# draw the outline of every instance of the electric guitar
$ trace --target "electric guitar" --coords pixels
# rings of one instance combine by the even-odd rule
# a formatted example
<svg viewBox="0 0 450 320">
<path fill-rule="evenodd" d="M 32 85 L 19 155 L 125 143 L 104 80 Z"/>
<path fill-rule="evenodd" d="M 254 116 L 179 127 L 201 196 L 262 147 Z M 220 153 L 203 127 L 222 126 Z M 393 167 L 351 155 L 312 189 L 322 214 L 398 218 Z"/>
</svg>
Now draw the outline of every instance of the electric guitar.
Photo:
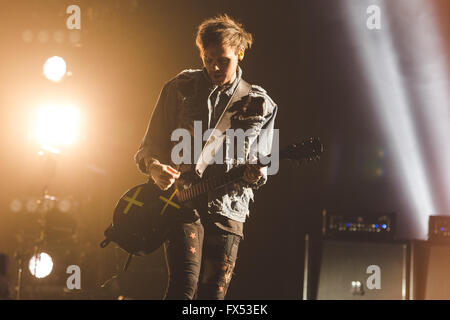
<svg viewBox="0 0 450 320">
<path fill-rule="evenodd" d="M 173 225 L 182 222 L 192 222 L 198 219 L 198 214 L 187 204 L 198 197 L 227 184 L 239 181 L 244 176 L 245 164 L 233 168 L 221 176 L 204 177 L 181 189 L 174 186 L 165 191 L 161 190 L 151 179 L 146 183 L 140 184 L 126 191 L 116 204 L 113 216 L 113 222 L 105 231 L 105 240 L 100 244 L 102 248 L 106 247 L 110 242 L 114 242 L 127 252 L 135 255 L 148 254 L 158 249 L 166 240 Z M 290 145 L 279 152 L 279 159 L 288 159 L 300 162 L 308 162 L 319 159 L 323 151 L 323 147 L 318 138 L 311 138 L 300 143 Z M 265 167 L 260 162 L 259 167 Z M 182 173 L 181 178 L 186 173 Z"/>
</svg>

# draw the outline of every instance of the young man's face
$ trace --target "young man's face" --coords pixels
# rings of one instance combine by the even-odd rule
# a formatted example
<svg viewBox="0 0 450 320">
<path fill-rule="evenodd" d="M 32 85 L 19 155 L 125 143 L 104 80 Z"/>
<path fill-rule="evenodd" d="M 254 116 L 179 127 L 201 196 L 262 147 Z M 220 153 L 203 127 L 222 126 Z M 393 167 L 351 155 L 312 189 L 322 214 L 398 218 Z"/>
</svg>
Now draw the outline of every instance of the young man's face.
<svg viewBox="0 0 450 320">
<path fill-rule="evenodd" d="M 202 60 L 210 78 L 215 85 L 223 85 L 232 83 L 235 79 L 238 61 L 243 59 L 243 51 L 241 55 L 237 54 L 235 49 L 227 45 L 211 45 L 206 48 L 203 53 Z"/>
</svg>

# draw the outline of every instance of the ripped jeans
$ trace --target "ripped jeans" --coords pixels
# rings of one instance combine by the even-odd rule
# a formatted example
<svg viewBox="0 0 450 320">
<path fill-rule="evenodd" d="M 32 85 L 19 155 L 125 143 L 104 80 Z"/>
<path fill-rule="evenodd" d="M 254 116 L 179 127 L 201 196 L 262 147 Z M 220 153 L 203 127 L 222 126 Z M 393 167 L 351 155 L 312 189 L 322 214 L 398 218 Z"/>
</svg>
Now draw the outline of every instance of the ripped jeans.
<svg viewBox="0 0 450 320">
<path fill-rule="evenodd" d="M 164 244 L 164 248 L 169 276 L 168 285 L 164 299 L 171 300 L 190 300 L 194 299 L 205 300 L 222 300 L 225 298 L 232 276 L 237 256 L 238 248 L 241 238 L 240 236 L 224 231 L 212 224 L 204 226 L 199 218 L 198 220 L 192 223 L 184 223 L 173 230 L 169 238 Z"/>
</svg>

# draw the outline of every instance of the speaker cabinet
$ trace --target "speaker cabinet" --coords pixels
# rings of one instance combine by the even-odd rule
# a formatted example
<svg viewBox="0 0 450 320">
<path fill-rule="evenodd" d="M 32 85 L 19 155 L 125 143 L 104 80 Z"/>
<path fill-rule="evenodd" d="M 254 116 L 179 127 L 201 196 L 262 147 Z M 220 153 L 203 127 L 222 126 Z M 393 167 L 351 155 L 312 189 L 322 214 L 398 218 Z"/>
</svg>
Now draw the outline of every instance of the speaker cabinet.
<svg viewBox="0 0 450 320">
<path fill-rule="evenodd" d="M 412 260 L 414 261 L 413 270 L 414 275 L 412 283 L 412 287 L 414 294 L 414 299 L 419 300 L 450 300 L 450 244 L 419 241 L 413 241 L 411 250 Z"/>
<path fill-rule="evenodd" d="M 409 257 L 408 244 L 404 242 L 370 242 L 323 240 L 322 245 L 317 291 L 317 300 L 403 300 L 407 299 L 408 295 Z"/>
<path fill-rule="evenodd" d="M 450 245 L 429 245 L 429 253 L 427 273 L 424 298 L 427 300 L 450 300 Z"/>
</svg>

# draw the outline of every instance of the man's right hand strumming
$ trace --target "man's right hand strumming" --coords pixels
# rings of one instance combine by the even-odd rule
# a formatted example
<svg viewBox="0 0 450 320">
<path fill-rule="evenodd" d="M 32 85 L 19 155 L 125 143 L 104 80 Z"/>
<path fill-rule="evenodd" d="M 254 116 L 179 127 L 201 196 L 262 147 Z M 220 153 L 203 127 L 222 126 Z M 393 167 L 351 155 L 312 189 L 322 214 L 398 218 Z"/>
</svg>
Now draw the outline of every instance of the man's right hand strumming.
<svg viewBox="0 0 450 320">
<path fill-rule="evenodd" d="M 175 181 L 175 180 L 179 178 L 181 173 L 169 165 L 158 163 L 160 162 L 153 162 L 149 168 L 149 172 L 150 176 L 154 181 L 157 186 L 162 190 L 166 190 L 170 188 Z"/>
</svg>

